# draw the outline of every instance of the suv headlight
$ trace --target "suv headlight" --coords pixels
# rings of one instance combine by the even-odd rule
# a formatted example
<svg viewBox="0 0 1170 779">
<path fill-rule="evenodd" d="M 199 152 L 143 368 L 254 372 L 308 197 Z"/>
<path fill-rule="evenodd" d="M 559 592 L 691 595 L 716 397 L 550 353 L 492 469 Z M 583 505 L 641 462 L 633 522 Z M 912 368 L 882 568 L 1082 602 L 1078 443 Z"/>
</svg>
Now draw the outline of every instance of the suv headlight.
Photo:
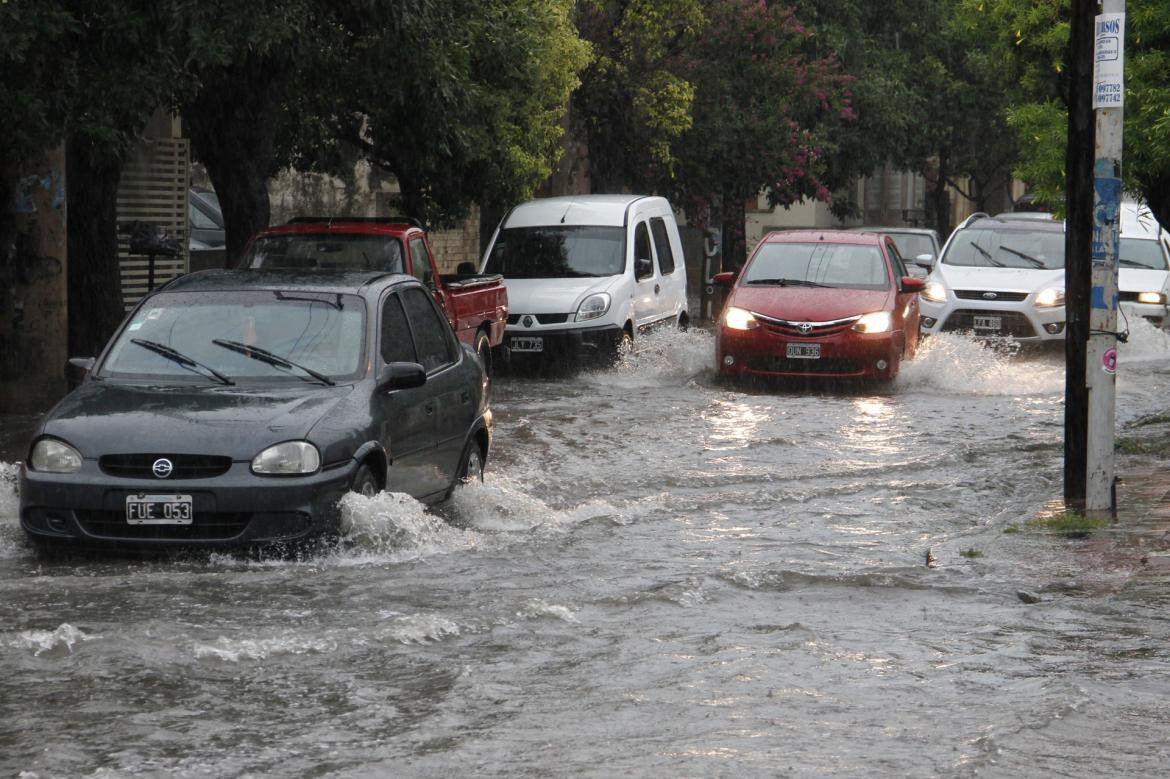
<svg viewBox="0 0 1170 779">
<path fill-rule="evenodd" d="M 863 333 L 880 333 L 890 331 L 892 324 L 892 318 L 889 312 L 874 312 L 863 315 L 853 326 L 853 330 Z"/>
<path fill-rule="evenodd" d="M 759 323 L 751 312 L 737 307 L 728 307 L 724 315 L 724 322 L 726 327 L 735 330 L 750 330 L 758 327 Z"/>
<path fill-rule="evenodd" d="M 30 454 L 29 465 L 34 471 L 50 473 L 73 473 L 78 471 L 82 464 L 82 457 L 76 449 L 62 441 L 50 438 L 42 438 L 36 442 Z"/>
<path fill-rule="evenodd" d="M 302 441 L 288 441 L 267 448 L 253 458 L 251 468 L 254 473 L 261 475 L 293 475 L 313 473 L 317 471 L 320 465 L 320 455 L 316 447 L 310 443 Z"/>
<path fill-rule="evenodd" d="M 1061 288 L 1047 288 L 1040 291 L 1037 295 L 1035 301 L 1035 305 L 1039 307 L 1051 307 L 1060 306 L 1065 304 L 1065 290 Z"/>
<path fill-rule="evenodd" d="M 608 293 L 594 293 L 586 297 L 579 306 L 576 316 L 576 321 L 585 321 L 595 319 L 604 316 L 609 310 L 611 303 L 611 299 Z"/>
<path fill-rule="evenodd" d="M 1137 293 L 1136 301 L 1139 303 L 1159 305 L 1166 303 L 1166 296 L 1163 292 L 1146 291 Z"/>
<path fill-rule="evenodd" d="M 940 281 L 929 281 L 920 294 L 924 298 L 932 302 L 941 303 L 945 303 L 947 299 L 947 293 L 946 288 Z"/>
</svg>

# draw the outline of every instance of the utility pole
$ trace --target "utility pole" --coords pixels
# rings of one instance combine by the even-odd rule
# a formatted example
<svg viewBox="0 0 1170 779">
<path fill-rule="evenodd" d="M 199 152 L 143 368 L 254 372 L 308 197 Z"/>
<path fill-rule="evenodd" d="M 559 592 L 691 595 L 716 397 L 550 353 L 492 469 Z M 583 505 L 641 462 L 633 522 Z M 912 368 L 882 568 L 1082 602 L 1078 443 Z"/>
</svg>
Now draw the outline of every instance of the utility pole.
<svg viewBox="0 0 1170 779">
<path fill-rule="evenodd" d="M 1118 255 L 1120 218 L 1124 85 L 1123 79 L 1125 0 L 1104 0 L 1103 13 L 1096 16 L 1093 103 L 1096 119 L 1091 255 L 1091 283 L 1088 341 L 1085 362 L 1088 392 L 1087 459 L 1085 509 L 1087 514 L 1109 513 L 1115 508 L 1114 475 L 1115 404 L 1117 359 Z"/>
</svg>

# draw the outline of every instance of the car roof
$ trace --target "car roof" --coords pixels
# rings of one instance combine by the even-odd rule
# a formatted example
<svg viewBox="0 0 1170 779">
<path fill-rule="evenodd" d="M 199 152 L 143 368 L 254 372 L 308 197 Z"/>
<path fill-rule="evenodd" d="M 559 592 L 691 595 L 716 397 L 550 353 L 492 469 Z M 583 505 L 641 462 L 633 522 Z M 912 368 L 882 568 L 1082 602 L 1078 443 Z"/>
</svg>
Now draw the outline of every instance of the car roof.
<svg viewBox="0 0 1170 779">
<path fill-rule="evenodd" d="M 762 242 L 773 243 L 818 242 L 865 245 L 879 245 L 882 234 L 878 232 L 862 232 L 845 229 L 796 229 L 769 232 L 764 238 Z"/>
<path fill-rule="evenodd" d="M 164 287 L 165 291 L 184 291 L 297 290 L 311 292 L 358 294 L 376 282 L 385 282 L 385 285 L 414 280 L 413 276 L 404 274 L 369 271 L 335 271 L 262 269 L 225 270 L 213 269 L 184 275 L 176 278 Z"/>
<path fill-rule="evenodd" d="M 664 198 L 641 195 L 623 194 L 602 194 L 553 197 L 534 200 L 515 206 L 505 218 L 504 224 L 507 228 L 558 225 L 589 226 L 625 226 L 629 208 L 636 202 L 657 200 L 668 206 Z"/>
<path fill-rule="evenodd" d="M 1064 222 L 1054 219 L 1022 218 L 1008 214 L 991 217 L 979 217 L 966 224 L 963 228 L 972 228 L 1032 232 L 1064 232 Z"/>
<path fill-rule="evenodd" d="M 301 217 L 292 220 L 287 224 L 266 228 L 257 232 L 255 237 L 282 235 L 362 234 L 369 235 L 385 235 L 401 237 L 411 229 L 421 229 L 419 225 L 408 219 L 346 217 L 330 218 L 326 217 L 316 218 Z"/>
<path fill-rule="evenodd" d="M 905 233 L 909 234 L 932 235 L 937 236 L 937 231 L 931 228 L 927 228 L 904 226 L 857 226 L 845 228 L 853 232 L 877 232 L 891 234 Z"/>
</svg>

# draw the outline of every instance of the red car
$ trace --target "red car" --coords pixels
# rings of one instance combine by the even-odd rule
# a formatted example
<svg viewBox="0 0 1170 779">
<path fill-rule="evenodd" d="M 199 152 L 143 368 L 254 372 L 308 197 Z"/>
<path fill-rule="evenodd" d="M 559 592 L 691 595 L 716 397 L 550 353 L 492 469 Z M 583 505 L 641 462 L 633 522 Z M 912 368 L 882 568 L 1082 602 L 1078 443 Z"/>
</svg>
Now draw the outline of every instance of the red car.
<svg viewBox="0 0 1170 779">
<path fill-rule="evenodd" d="M 813 230 L 770 232 L 757 247 L 740 273 L 717 273 L 714 283 L 732 286 L 717 328 L 717 355 L 720 374 L 738 377 L 821 377 L 835 379 L 889 380 L 897 375 L 901 360 L 914 355 L 919 331 L 918 295 L 925 283 L 909 274 L 893 240 L 887 234 Z"/>
</svg>

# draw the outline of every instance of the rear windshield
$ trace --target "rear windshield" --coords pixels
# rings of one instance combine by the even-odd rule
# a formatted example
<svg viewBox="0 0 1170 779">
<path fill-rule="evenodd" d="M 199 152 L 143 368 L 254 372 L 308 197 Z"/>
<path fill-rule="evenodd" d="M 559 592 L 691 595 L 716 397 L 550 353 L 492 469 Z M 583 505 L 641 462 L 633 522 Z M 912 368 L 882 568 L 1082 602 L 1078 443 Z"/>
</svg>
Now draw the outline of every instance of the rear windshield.
<svg viewBox="0 0 1170 779">
<path fill-rule="evenodd" d="M 1002 230 L 992 229 L 969 228 L 961 230 L 955 235 L 942 260 L 943 264 L 960 266 L 1046 269 L 1059 269 L 1065 266 L 1065 237 L 1063 231 Z"/>
<path fill-rule="evenodd" d="M 614 276 L 623 273 L 625 264 L 624 228 L 617 226 L 539 226 L 504 229 L 500 231 L 485 265 L 485 273 L 502 275 L 506 278 L 549 278 Z"/>
<path fill-rule="evenodd" d="M 889 278 L 884 257 L 877 247 L 869 245 L 819 243 L 763 243 L 743 272 L 741 285 L 798 285 L 869 289 L 888 289 Z"/>
<path fill-rule="evenodd" d="M 361 234 L 295 234 L 258 237 L 250 247 L 240 267 L 258 269 L 311 269 L 404 272 L 402 241 L 392 236 Z"/>
<path fill-rule="evenodd" d="M 1164 271 L 1168 269 L 1166 257 L 1159 241 L 1148 239 L 1121 238 L 1119 246 L 1119 267 L 1140 268 Z"/>
</svg>

